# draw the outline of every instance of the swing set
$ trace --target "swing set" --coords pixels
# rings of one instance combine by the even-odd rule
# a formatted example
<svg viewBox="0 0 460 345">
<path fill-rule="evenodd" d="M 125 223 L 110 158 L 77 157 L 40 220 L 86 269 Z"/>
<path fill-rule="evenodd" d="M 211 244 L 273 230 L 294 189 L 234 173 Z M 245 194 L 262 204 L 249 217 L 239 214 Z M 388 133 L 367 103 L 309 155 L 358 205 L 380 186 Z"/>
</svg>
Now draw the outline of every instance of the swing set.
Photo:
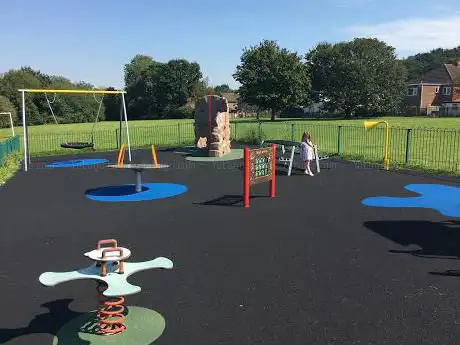
<svg viewBox="0 0 460 345">
<path fill-rule="evenodd" d="M 94 100 L 98 103 L 98 108 L 96 118 L 92 127 L 91 133 L 87 142 L 64 142 L 60 145 L 62 148 L 75 149 L 94 148 L 94 130 L 99 118 L 101 111 L 104 97 L 104 93 L 99 101 L 96 97 L 96 94 L 93 93 Z M 54 112 L 52 105 L 55 102 L 57 94 L 55 92 L 52 102 L 48 97 L 47 93 L 45 93 L 45 97 L 52 116 L 56 125 L 59 124 Z"/>
<path fill-rule="evenodd" d="M 123 121 L 125 125 L 129 161 L 131 161 L 131 151 L 129 131 L 125 98 L 126 91 L 120 90 L 80 90 L 82 89 L 72 90 L 46 89 L 20 89 L 17 91 L 21 92 L 22 104 L 21 108 L 22 112 L 23 139 L 24 151 L 24 170 L 27 171 L 31 161 L 30 154 L 29 135 L 27 123 L 27 116 L 25 102 L 26 94 L 31 93 L 44 93 L 50 111 L 55 123 L 59 124 L 52 105 L 55 102 L 57 94 L 92 94 L 95 100 L 98 104 L 98 108 L 95 120 L 89 137 L 87 141 L 73 142 L 63 142 L 59 145 L 63 148 L 78 150 L 86 148 L 95 148 L 94 137 L 94 130 L 99 119 L 102 108 L 103 100 L 105 95 L 121 95 L 120 123 L 119 140 L 120 144 L 122 141 L 122 129 Z M 51 101 L 47 94 L 53 94 L 54 96 Z M 102 95 L 100 100 L 97 99 L 96 95 Z"/>
</svg>

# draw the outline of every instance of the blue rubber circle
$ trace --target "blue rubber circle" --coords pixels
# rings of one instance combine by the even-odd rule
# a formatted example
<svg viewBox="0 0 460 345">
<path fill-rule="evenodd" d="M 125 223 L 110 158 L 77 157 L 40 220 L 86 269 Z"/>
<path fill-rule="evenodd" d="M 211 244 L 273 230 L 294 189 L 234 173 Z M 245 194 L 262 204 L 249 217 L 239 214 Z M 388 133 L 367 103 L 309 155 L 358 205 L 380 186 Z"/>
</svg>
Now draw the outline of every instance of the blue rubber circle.
<svg viewBox="0 0 460 345">
<path fill-rule="evenodd" d="M 94 201 L 109 202 L 132 202 L 156 200 L 176 196 L 187 192 L 188 189 L 186 185 L 167 183 L 146 183 L 142 185 L 142 192 L 135 192 L 135 184 L 109 186 L 93 189 L 86 191 L 85 196 L 89 199 Z"/>
<path fill-rule="evenodd" d="M 49 168 L 70 168 L 75 167 L 92 166 L 101 164 L 105 164 L 109 162 L 107 159 L 80 159 L 82 160 L 77 160 L 59 161 L 47 164 L 46 167 Z"/>
</svg>

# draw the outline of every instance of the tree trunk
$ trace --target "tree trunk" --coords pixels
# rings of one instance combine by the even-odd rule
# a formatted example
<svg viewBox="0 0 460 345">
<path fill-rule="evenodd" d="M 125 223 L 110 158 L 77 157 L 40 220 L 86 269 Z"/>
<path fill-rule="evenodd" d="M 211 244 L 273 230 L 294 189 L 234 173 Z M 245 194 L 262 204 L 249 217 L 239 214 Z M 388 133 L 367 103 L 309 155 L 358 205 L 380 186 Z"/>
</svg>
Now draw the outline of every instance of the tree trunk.
<svg viewBox="0 0 460 345">
<path fill-rule="evenodd" d="M 271 109 L 271 121 L 275 121 L 276 119 L 276 111 L 275 109 Z"/>
<path fill-rule="evenodd" d="M 259 122 L 260 116 L 260 110 L 261 109 L 257 108 L 256 113 L 256 118 Z"/>
</svg>

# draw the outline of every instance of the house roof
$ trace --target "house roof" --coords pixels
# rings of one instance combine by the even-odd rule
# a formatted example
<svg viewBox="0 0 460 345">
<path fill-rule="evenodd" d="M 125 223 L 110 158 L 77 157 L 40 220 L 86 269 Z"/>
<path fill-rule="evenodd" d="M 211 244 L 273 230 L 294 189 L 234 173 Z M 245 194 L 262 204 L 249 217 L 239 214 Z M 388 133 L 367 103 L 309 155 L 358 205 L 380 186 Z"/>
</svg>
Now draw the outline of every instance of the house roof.
<svg viewBox="0 0 460 345">
<path fill-rule="evenodd" d="M 460 80 L 460 65 L 458 62 L 455 64 L 445 64 L 445 67 L 450 76 L 452 82 Z"/>
<path fill-rule="evenodd" d="M 225 98 L 226 98 L 228 103 L 236 103 L 238 95 L 235 93 L 220 93 L 221 96 Z"/>
<path fill-rule="evenodd" d="M 455 79 L 460 78 L 460 64 L 456 63 L 457 64 L 443 64 L 442 66 L 432 70 L 428 72 L 419 79 L 410 80 L 409 84 L 418 84 L 422 83 L 427 84 L 452 84 Z"/>
</svg>

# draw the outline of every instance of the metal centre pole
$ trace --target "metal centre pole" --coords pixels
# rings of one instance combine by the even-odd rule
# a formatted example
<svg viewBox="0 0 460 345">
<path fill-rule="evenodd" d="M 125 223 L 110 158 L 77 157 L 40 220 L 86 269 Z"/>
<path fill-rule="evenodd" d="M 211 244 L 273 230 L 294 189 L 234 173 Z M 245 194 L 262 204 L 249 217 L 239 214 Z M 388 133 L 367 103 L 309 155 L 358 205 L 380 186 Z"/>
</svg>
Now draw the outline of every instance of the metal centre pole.
<svg viewBox="0 0 460 345">
<path fill-rule="evenodd" d="M 139 193 L 142 192 L 142 170 L 138 169 L 139 170 L 135 170 L 136 178 L 136 186 L 135 191 Z"/>
</svg>

